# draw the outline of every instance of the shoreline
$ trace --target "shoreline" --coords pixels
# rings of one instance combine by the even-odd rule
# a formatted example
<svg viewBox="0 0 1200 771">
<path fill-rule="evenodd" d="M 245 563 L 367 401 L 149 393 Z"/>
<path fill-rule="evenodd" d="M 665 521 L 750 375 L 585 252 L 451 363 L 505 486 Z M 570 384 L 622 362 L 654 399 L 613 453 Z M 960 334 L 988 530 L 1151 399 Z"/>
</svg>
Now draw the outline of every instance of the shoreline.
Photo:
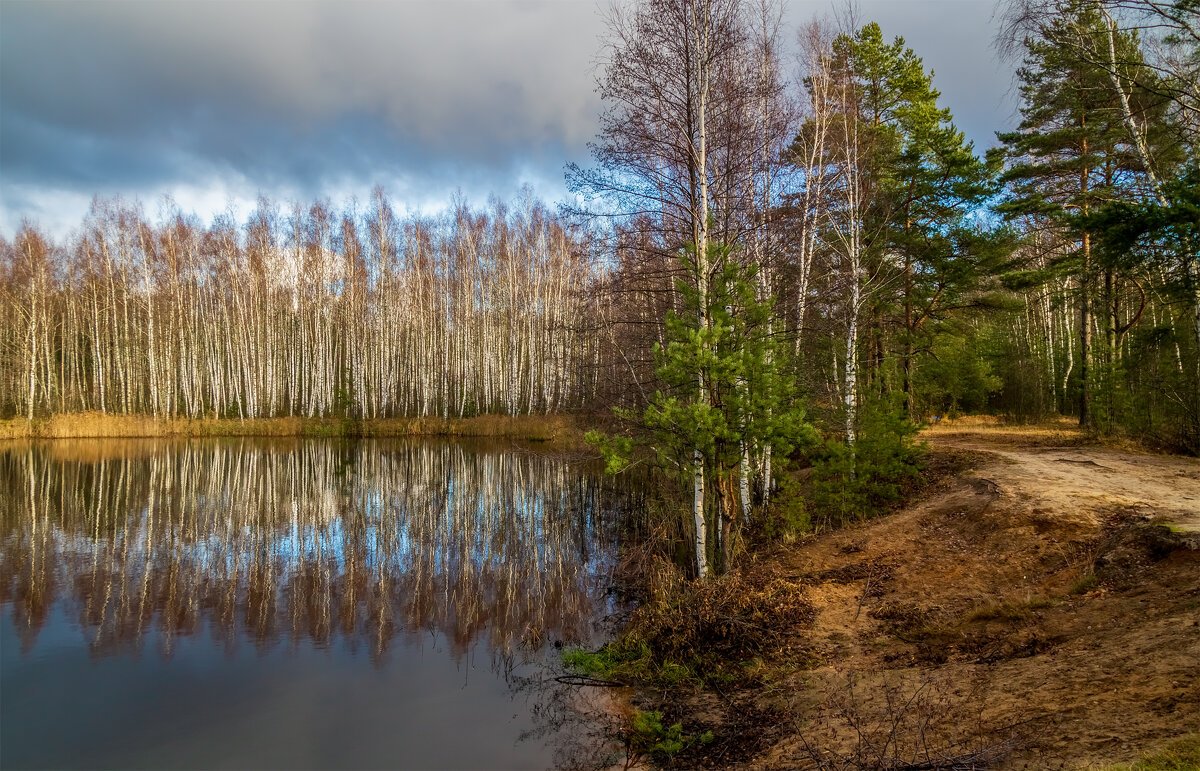
<svg viewBox="0 0 1200 771">
<path fill-rule="evenodd" d="M 286 417 L 264 418 L 156 418 L 144 415 L 118 415 L 92 412 L 58 413 L 31 421 L 20 417 L 0 420 L 0 440 L 61 439 L 110 439 L 214 437 L 448 437 L 501 438 L 573 444 L 582 443 L 586 422 L 583 416 L 564 414 L 508 416 L 502 415 L 483 415 L 465 418 L 387 418 L 367 419 Z"/>
</svg>

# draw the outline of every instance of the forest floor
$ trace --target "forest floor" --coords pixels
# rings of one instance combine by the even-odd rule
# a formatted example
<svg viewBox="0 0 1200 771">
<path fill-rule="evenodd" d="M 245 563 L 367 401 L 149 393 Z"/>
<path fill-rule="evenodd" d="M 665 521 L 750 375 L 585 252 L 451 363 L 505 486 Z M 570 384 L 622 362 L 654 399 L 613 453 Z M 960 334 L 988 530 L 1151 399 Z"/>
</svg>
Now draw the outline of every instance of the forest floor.
<svg viewBox="0 0 1200 771">
<path fill-rule="evenodd" d="M 1097 445 L 1069 426 L 1017 427 L 968 419 L 936 426 L 922 434 L 931 446 L 927 475 L 933 479 L 918 499 L 895 513 L 761 554 L 750 569 L 802 584 L 816 618 L 789 631 L 791 654 L 766 660 L 754 686 L 638 700 L 684 722 L 684 731 L 714 730 L 717 741 L 675 759 L 681 765 L 770 768 L 943 768 L 951 757 L 966 767 L 1091 769 L 1129 761 L 1185 737 L 1196 746 L 1200 720 L 1200 460 Z"/>
</svg>

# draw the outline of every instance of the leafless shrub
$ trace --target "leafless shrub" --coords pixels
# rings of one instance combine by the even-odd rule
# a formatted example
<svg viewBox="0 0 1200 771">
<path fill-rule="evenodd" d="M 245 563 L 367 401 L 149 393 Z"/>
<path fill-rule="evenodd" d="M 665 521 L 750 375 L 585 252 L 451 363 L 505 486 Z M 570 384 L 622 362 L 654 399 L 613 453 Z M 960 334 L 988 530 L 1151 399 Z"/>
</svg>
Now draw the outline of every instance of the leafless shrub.
<svg viewBox="0 0 1200 771">
<path fill-rule="evenodd" d="M 916 683 L 902 681 L 867 687 L 852 674 L 818 707 L 814 716 L 800 727 L 801 767 L 818 771 L 884 770 L 888 771 L 917 770 L 963 771 L 992 768 L 1025 743 L 1021 725 L 994 725 L 984 716 L 980 685 L 957 682 L 946 676 L 931 675 Z"/>
</svg>

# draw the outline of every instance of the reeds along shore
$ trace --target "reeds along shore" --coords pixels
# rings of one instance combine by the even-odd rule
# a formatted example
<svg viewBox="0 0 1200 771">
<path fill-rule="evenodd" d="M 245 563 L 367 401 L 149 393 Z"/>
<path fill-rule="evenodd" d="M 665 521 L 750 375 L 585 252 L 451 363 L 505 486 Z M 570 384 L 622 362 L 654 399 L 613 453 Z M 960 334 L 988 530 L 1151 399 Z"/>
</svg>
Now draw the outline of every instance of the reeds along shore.
<svg viewBox="0 0 1200 771">
<path fill-rule="evenodd" d="M 224 436 L 260 436 L 267 437 L 328 436 L 373 437 L 406 436 L 440 436 L 489 437 L 572 443 L 582 442 L 582 420 L 572 415 L 528 415 L 516 416 L 486 415 L 464 418 L 397 418 L 358 420 L 354 419 L 289 417 L 240 419 L 235 418 L 157 419 L 143 415 L 116 415 L 91 411 L 75 413 L 55 414 L 47 418 L 0 420 L 0 439 L 125 438 Z"/>
</svg>

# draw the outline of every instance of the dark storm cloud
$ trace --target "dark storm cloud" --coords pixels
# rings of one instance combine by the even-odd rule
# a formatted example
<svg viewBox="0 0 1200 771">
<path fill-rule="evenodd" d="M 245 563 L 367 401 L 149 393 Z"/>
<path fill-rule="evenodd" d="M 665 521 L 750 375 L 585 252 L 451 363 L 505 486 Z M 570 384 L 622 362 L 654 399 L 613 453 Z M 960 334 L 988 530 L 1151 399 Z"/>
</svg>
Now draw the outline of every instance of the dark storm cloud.
<svg viewBox="0 0 1200 771">
<path fill-rule="evenodd" d="M 887 40 L 899 35 L 922 58 L 925 68 L 934 72 L 934 87 L 943 93 L 939 103 L 952 109 L 956 124 L 976 145 L 977 153 L 995 144 L 995 131 L 1010 129 L 1015 102 L 1012 97 L 1013 64 L 1000 60 L 992 45 L 995 32 L 994 14 L 996 6 L 993 0 L 878 0 L 860 5 L 862 21 L 878 21 Z"/>
<path fill-rule="evenodd" d="M 589 68 L 596 45 L 596 12 L 591 2 L 317 3 L 75 3 L 4 3 L 0 34 L 0 167 L 4 169 L 6 209 L 23 190 L 44 189 L 106 193 L 235 180 L 234 186 L 316 195 L 349 185 L 397 180 L 411 188 L 508 189 L 521 174 L 547 172 L 555 179 L 567 155 L 579 152 L 592 133 L 596 111 Z"/>
<path fill-rule="evenodd" d="M 585 145 L 595 132 L 598 110 L 592 67 L 603 26 L 593 0 L 402 2 L 5 2 L 0 3 L 0 229 L 10 235 L 21 214 L 32 214 L 49 226 L 77 221 L 91 194 L 153 197 L 170 191 L 207 216 L 227 198 L 250 200 L 259 191 L 287 197 L 366 195 L 375 183 L 384 183 L 400 202 L 418 206 L 445 200 L 458 187 L 478 202 L 491 191 L 508 194 L 523 182 L 532 182 L 544 196 L 560 195 L 563 163 L 588 160 Z M 979 70 L 978 57 L 991 55 L 985 29 L 991 3 L 941 0 L 886 0 L 862 6 L 862 19 L 880 18 L 886 35 L 903 34 L 936 69 L 945 98 L 974 138 L 991 136 L 995 110 L 969 88 L 952 87 L 955 76 Z M 793 3 L 788 22 L 799 23 L 826 3 Z M 986 132 L 977 132 L 954 99 L 970 102 Z M 923 26 L 933 31 L 920 41 L 910 33 Z M 965 31 L 938 27 L 942 24 L 967 24 Z"/>
</svg>

